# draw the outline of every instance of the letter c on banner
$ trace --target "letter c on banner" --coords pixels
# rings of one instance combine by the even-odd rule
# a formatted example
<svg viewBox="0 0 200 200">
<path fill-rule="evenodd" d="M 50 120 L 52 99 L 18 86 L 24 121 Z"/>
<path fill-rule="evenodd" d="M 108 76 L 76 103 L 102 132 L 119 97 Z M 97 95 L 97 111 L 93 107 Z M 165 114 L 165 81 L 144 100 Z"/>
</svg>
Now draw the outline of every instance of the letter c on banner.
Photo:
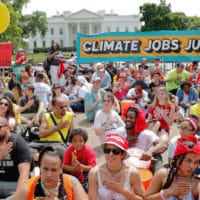
<svg viewBox="0 0 200 200">
<path fill-rule="evenodd" d="M 0 34 L 4 32 L 8 27 L 10 23 L 10 14 L 6 6 L 1 2 L 0 3 Z"/>
</svg>

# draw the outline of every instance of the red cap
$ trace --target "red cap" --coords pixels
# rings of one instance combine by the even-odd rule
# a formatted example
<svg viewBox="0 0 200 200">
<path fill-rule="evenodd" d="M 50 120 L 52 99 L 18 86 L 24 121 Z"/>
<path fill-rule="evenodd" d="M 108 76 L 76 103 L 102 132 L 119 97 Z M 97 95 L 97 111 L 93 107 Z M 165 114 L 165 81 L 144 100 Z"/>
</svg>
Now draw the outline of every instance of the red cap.
<svg viewBox="0 0 200 200">
<path fill-rule="evenodd" d="M 127 151 L 128 147 L 128 141 L 122 136 L 118 134 L 114 133 L 113 134 L 109 134 L 107 135 L 105 140 L 104 143 L 105 144 L 113 144 L 120 148 L 121 150 L 126 151 Z"/>
</svg>

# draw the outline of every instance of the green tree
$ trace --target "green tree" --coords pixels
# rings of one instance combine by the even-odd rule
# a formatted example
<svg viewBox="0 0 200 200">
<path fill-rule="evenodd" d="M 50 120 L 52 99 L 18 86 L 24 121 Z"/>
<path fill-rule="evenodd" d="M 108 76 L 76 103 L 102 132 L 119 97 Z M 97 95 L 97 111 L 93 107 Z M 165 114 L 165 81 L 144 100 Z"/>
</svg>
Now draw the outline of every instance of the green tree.
<svg viewBox="0 0 200 200">
<path fill-rule="evenodd" d="M 45 35 L 47 31 L 47 24 L 46 13 L 44 12 L 36 11 L 35 13 L 34 11 L 32 15 L 23 15 L 22 12 L 22 8 L 30 1 L 28 0 L 2 0 L 2 1 L 7 7 L 10 13 L 10 24 L 8 28 L 4 33 L 0 34 L 0 42 L 6 42 L 11 41 L 13 44 L 14 48 L 23 47 L 25 43 L 26 45 L 25 39 L 29 37 L 31 34 L 31 36 L 35 36 L 37 32 L 42 33 L 40 34 Z"/>
<path fill-rule="evenodd" d="M 195 16 L 193 17 L 189 17 L 189 25 L 188 29 L 191 30 L 200 30 L 200 17 Z"/>
<path fill-rule="evenodd" d="M 166 1 L 164 0 L 160 0 L 160 4 L 159 5 L 152 3 L 146 3 L 141 6 L 140 7 L 140 12 L 142 16 L 140 20 L 145 24 L 141 27 L 141 31 L 146 31 L 165 30 L 186 30 L 189 25 L 189 21 L 187 17 L 184 13 L 179 12 L 175 13 L 172 13 L 170 4 L 166 4 Z"/>
</svg>

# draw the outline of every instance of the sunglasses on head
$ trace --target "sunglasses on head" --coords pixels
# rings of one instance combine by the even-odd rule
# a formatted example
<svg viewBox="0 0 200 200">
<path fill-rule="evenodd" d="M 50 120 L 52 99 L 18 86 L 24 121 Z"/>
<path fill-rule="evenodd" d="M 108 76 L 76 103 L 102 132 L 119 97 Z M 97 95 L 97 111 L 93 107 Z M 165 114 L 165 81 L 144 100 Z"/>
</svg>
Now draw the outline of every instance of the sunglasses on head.
<svg viewBox="0 0 200 200">
<path fill-rule="evenodd" d="M 2 125 L 1 127 L 0 125 L 0 131 L 1 129 L 2 128 L 9 126 L 7 125 Z"/>
<path fill-rule="evenodd" d="M 104 148 L 104 154 L 109 154 L 111 151 L 114 155 L 118 155 L 122 153 L 122 150 L 113 148 L 114 149 L 110 148 Z"/>
<path fill-rule="evenodd" d="M 64 106 L 60 106 L 60 110 L 61 109 L 67 108 L 67 105 L 62 105 Z"/>
<path fill-rule="evenodd" d="M 0 105 L 8 106 L 9 104 L 8 103 L 0 102 Z"/>
</svg>

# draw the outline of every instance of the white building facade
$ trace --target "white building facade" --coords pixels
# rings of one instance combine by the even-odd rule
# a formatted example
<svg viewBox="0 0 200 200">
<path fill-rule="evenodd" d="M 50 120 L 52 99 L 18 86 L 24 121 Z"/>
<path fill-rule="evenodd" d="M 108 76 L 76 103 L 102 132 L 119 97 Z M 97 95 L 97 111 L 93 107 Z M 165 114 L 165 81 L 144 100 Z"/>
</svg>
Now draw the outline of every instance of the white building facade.
<svg viewBox="0 0 200 200">
<path fill-rule="evenodd" d="M 141 24 L 139 15 L 119 15 L 111 13 L 112 14 L 105 14 L 105 11 L 100 11 L 96 13 L 85 9 L 72 13 L 68 11 L 64 12 L 62 15 L 58 15 L 51 17 L 47 18 L 48 24 L 48 30 L 45 36 L 43 38 L 39 33 L 34 37 L 29 37 L 29 49 L 39 48 L 46 47 L 50 47 L 53 42 L 58 42 L 61 47 L 69 47 L 76 46 L 76 34 L 77 32 L 85 34 L 95 34 L 107 32 L 134 32 L 140 30 Z"/>
</svg>

